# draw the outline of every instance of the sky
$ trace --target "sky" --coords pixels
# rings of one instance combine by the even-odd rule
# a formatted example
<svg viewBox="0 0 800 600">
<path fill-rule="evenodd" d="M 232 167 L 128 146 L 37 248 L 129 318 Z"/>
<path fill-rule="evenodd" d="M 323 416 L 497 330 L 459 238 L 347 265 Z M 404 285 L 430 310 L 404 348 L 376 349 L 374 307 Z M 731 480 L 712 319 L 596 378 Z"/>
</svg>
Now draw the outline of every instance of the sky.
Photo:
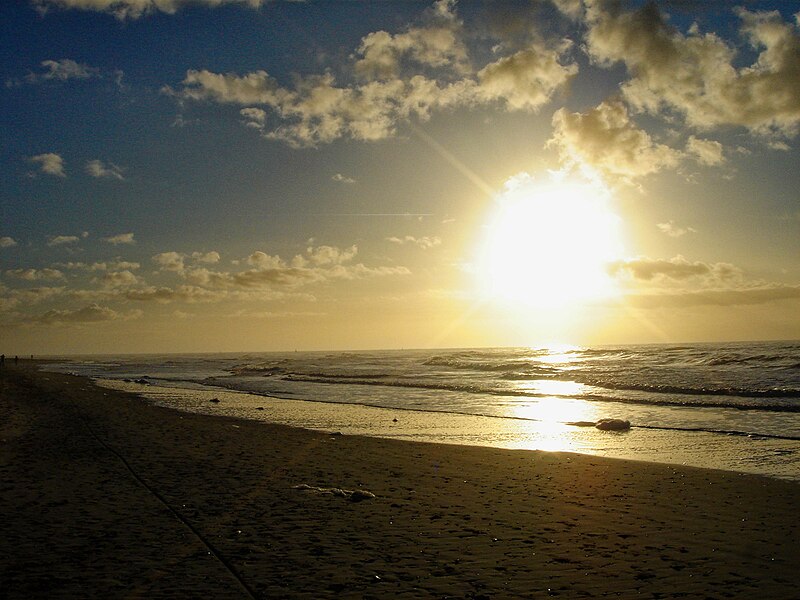
<svg viewBox="0 0 800 600">
<path fill-rule="evenodd" d="M 0 341 L 5 354 L 271 351 L 696 342 L 800 338 L 800 2 L 545 0 L 511 1 L 17 0 L 0 4 Z"/>
</svg>

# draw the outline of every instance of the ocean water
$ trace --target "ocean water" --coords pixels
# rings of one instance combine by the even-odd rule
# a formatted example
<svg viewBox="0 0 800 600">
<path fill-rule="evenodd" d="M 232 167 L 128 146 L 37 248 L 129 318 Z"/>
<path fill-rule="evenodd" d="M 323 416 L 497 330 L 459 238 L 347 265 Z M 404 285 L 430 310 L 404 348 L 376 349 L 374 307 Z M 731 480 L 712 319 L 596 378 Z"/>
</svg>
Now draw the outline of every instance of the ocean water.
<svg viewBox="0 0 800 600">
<path fill-rule="evenodd" d="M 70 358 L 50 365 L 48 369 L 88 375 L 104 381 L 104 385 L 136 391 L 152 401 L 184 410 L 265 420 L 350 434 L 372 435 L 422 441 L 564 451 L 715 468 L 800 480 L 800 342 L 473 349 L 114 356 Z M 631 421 L 631 430 L 621 432 L 599 431 L 593 424 L 606 417 Z"/>
</svg>

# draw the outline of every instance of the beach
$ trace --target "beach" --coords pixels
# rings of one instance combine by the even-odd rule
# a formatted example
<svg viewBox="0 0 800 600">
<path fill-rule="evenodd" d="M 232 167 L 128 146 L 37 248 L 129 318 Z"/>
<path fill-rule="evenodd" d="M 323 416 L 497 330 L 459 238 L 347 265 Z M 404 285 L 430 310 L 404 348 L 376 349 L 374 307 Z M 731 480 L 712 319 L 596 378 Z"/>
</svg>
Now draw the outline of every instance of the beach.
<svg viewBox="0 0 800 600">
<path fill-rule="evenodd" d="M 796 598 L 800 579 L 796 566 L 800 550 L 800 484 L 744 474 L 565 453 L 421 443 L 320 432 L 254 421 L 181 412 L 150 404 L 134 394 L 97 387 L 87 378 L 39 371 L 27 360 L 16 366 L 6 363 L 0 385 L 0 514 L 5 515 L 0 543 L 0 587 L 8 598 L 197 598 L 499 598 L 559 596 L 565 598 Z"/>
</svg>

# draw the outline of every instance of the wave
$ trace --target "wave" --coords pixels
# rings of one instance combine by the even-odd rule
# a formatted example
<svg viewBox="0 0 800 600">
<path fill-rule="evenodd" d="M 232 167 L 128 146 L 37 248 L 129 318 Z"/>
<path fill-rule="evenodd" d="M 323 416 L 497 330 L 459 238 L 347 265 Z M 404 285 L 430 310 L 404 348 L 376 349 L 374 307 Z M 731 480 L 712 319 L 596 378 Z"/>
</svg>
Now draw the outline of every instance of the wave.
<svg viewBox="0 0 800 600">
<path fill-rule="evenodd" d="M 742 365 L 750 365 L 748 364 L 763 365 L 773 363 L 784 363 L 788 361 L 796 360 L 796 354 L 787 353 L 775 354 L 764 354 L 764 353 L 745 355 L 738 353 L 728 353 L 717 356 L 711 357 L 702 362 L 709 366 Z"/>
<path fill-rule="evenodd" d="M 481 372 L 494 372 L 498 373 L 507 372 L 526 374 L 554 374 L 559 372 L 559 369 L 545 366 L 534 366 L 530 359 L 521 359 L 497 362 L 498 361 L 484 361 L 467 360 L 462 356 L 434 356 L 422 362 L 424 366 L 444 367 L 456 370 L 469 370 Z"/>
<path fill-rule="evenodd" d="M 227 370 L 235 375 L 248 375 L 252 374 L 261 375 L 271 375 L 288 373 L 288 370 L 281 364 L 285 365 L 287 361 L 280 361 L 276 363 L 263 364 L 246 364 L 234 365 Z"/>
<path fill-rule="evenodd" d="M 750 398 L 800 398 L 800 388 L 763 388 L 759 389 L 730 387 L 703 387 L 679 386 L 666 384 L 618 383 L 600 380 L 576 378 L 579 382 L 590 386 L 606 389 L 624 391 L 639 391 L 662 394 L 672 394 L 694 396 L 724 396 Z"/>
<path fill-rule="evenodd" d="M 501 415 L 476 411 L 444 409 L 435 406 L 422 408 L 351 401 L 344 402 L 340 401 L 313 399 L 305 398 L 301 401 L 325 404 L 344 404 L 355 405 L 406 412 L 421 413 L 438 413 L 518 421 L 535 422 L 543 422 L 542 420 L 530 417 L 510 415 Z M 630 427 L 640 429 L 697 433 L 704 433 L 751 438 L 755 440 L 762 439 L 768 439 L 800 441 L 800 436 L 755 432 L 743 430 L 725 429 L 710 427 L 695 427 L 645 424 L 633 422 Z M 299 400 L 295 397 L 289 397 L 279 394 L 238 388 L 231 382 L 214 378 L 210 378 L 206 385 L 222 388 L 240 393 L 250 394 L 282 400 Z M 562 425 L 577 427 L 593 427 L 596 423 L 587 421 L 572 422 L 568 421 L 561 421 Z M 383 385 L 378 383 L 365 383 L 365 385 Z M 781 452 L 793 452 L 793 450 L 784 450 Z M 614 401 L 605 397 L 603 400 Z"/>
<path fill-rule="evenodd" d="M 495 396 L 540 398 L 553 397 L 574 398 L 580 400 L 614 402 L 627 404 L 711 408 L 726 408 L 740 410 L 779 412 L 800 412 L 800 403 L 779 403 L 753 402 L 749 403 L 733 400 L 722 402 L 693 399 L 704 396 L 703 394 L 693 394 L 683 398 L 644 397 L 624 398 L 600 394 L 548 393 L 541 393 L 524 390 L 511 390 L 491 388 L 473 384 L 464 384 L 393 380 L 378 380 L 358 378 L 348 378 L 344 380 L 333 377 L 318 377 L 293 374 L 282 377 L 283 381 L 332 385 L 343 384 L 435 390 L 474 394 L 483 394 Z M 800 391 L 796 391 L 793 395 L 764 395 L 760 397 L 767 398 L 792 398 L 800 396 Z M 738 396 L 727 396 L 735 398 L 759 397 L 743 394 Z M 710 396 L 723 396 L 720 394 L 704 394 Z"/>
</svg>

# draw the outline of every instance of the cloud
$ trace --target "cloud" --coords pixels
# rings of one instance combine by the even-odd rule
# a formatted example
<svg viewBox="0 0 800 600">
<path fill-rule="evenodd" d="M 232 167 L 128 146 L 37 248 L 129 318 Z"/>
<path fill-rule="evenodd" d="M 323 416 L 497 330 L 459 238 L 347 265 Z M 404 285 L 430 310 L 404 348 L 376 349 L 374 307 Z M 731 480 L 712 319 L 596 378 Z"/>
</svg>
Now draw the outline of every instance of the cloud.
<svg viewBox="0 0 800 600">
<path fill-rule="evenodd" d="M 6 270 L 5 274 L 10 277 L 26 281 L 51 280 L 64 279 L 64 276 L 62 272 L 56 269 L 48 268 L 38 269 L 30 268 L 28 269 L 16 269 Z"/>
<path fill-rule="evenodd" d="M 95 178 L 115 179 L 121 181 L 125 179 L 123 175 L 123 168 L 113 163 L 104 164 L 101 160 L 91 160 L 86 162 L 85 169 L 86 173 Z"/>
<path fill-rule="evenodd" d="M 102 238 L 102 240 L 113 245 L 128 244 L 135 244 L 134 233 L 122 233 L 108 237 Z"/>
<path fill-rule="evenodd" d="M 245 262 L 250 265 L 263 269 L 268 269 L 279 268 L 284 265 L 284 261 L 278 256 L 272 256 L 260 251 L 255 251 L 245 259 Z"/>
<path fill-rule="evenodd" d="M 100 284 L 103 288 L 108 289 L 128 288 L 140 284 L 141 280 L 130 271 L 125 270 L 121 271 L 106 272 L 100 277 L 95 281 Z"/>
<path fill-rule="evenodd" d="M 66 177 L 63 158 L 59 155 L 55 153 L 45 153 L 29 157 L 28 161 L 39 165 L 39 168 L 42 173 L 59 177 Z"/>
<path fill-rule="evenodd" d="M 309 263 L 316 266 L 324 266 L 339 265 L 351 261 L 356 255 L 358 251 L 357 246 L 353 245 L 345 249 L 340 249 L 336 247 L 325 245 L 315 247 L 308 247 L 303 258 L 306 264 Z M 295 256 L 295 261 L 299 258 Z"/>
<path fill-rule="evenodd" d="M 124 293 L 124 298 L 131 301 L 148 302 L 153 302 L 164 304 L 176 301 L 182 301 L 191 303 L 212 302 L 218 301 L 227 297 L 227 293 L 209 290 L 201 287 L 188 285 L 181 285 L 174 288 L 166 287 L 155 287 L 151 286 L 142 288 L 126 290 Z"/>
<path fill-rule="evenodd" d="M 186 280 L 195 285 L 216 289 L 234 289 L 239 288 L 252 289 L 275 286 L 293 287 L 320 280 L 318 274 L 310 270 L 293 267 L 284 266 L 279 268 L 266 268 L 252 269 L 234 273 L 214 271 L 203 268 L 196 268 L 186 271 Z"/>
<path fill-rule="evenodd" d="M 489 101 L 502 100 L 511 110 L 536 110 L 548 103 L 556 90 L 565 86 L 578 72 L 577 64 L 562 65 L 561 56 L 571 45 L 564 41 L 559 49 L 548 49 L 539 43 L 488 65 L 478 72 L 479 88 L 479 95 Z"/>
<path fill-rule="evenodd" d="M 14 308 L 22 304 L 29 306 L 59 295 L 64 291 L 65 287 L 38 287 L 23 289 L 17 289 L 9 290 L 0 285 L 0 312 L 5 312 Z"/>
<path fill-rule="evenodd" d="M 44 81 L 51 81 L 53 80 L 63 82 L 73 79 L 83 80 L 100 77 L 99 69 L 82 64 L 70 59 L 62 59 L 60 60 L 44 60 L 40 64 L 43 69 L 42 73 L 29 73 L 25 78 L 26 82 L 34 84 Z"/>
<path fill-rule="evenodd" d="M 389 242 L 400 245 L 409 244 L 415 245 L 423 249 L 429 249 L 441 244 L 441 239 L 435 236 L 431 237 L 426 236 L 418 237 L 407 235 L 403 237 L 390 237 L 386 238 Z"/>
<path fill-rule="evenodd" d="M 631 120 L 624 104 L 618 100 L 608 100 L 584 113 L 573 113 L 564 108 L 557 110 L 552 119 L 554 132 L 547 145 L 557 147 L 562 160 L 574 162 L 604 174 L 630 180 L 657 172 L 663 169 L 676 167 L 683 156 L 681 152 L 662 144 L 655 142 L 647 132 L 637 127 Z"/>
<path fill-rule="evenodd" d="M 741 270 L 728 263 L 707 263 L 699 261 L 691 262 L 679 255 L 671 259 L 651 259 L 647 257 L 618 261 L 609 266 L 609 270 L 612 275 L 631 277 L 635 280 L 646 281 L 683 281 L 700 278 L 716 282 L 737 280 L 741 277 Z"/>
<path fill-rule="evenodd" d="M 471 102 L 475 95 L 475 83 L 469 80 L 440 84 L 419 74 L 407 80 L 398 79 L 373 81 L 351 87 L 337 85 L 332 74 L 313 75 L 297 79 L 294 89 L 283 88 L 263 70 L 241 76 L 233 73 L 223 74 L 189 70 L 178 91 L 166 86 L 163 91 L 180 99 L 235 104 L 258 104 L 270 109 L 269 113 L 262 108 L 250 107 L 240 110 L 247 127 L 261 131 L 265 138 L 283 141 L 294 147 L 314 146 L 344 137 L 365 141 L 379 140 L 395 135 L 397 124 L 414 115 L 422 119 L 427 119 L 433 109 Z"/>
<path fill-rule="evenodd" d="M 31 0 L 33 5 L 40 14 L 45 14 L 54 9 L 65 10 L 80 10 L 106 13 L 112 15 L 119 20 L 134 19 L 157 12 L 169 14 L 175 14 L 181 7 L 192 5 L 215 7 L 226 4 L 239 4 L 257 8 L 266 3 L 269 0 Z"/>
<path fill-rule="evenodd" d="M 736 9 L 741 22 L 740 32 L 759 55 L 752 64 L 742 66 L 736 50 L 715 34 L 702 32 L 693 26 L 685 35 L 670 25 L 653 2 L 633 11 L 621 10 L 619 3 L 603 0 L 592 0 L 587 3 L 587 20 L 589 27 L 586 39 L 588 51 L 593 59 L 603 65 L 623 62 L 631 77 L 622 87 L 624 98 L 637 109 L 655 113 L 670 111 L 683 115 L 688 125 L 703 129 L 728 125 L 745 127 L 755 132 L 796 135 L 800 117 L 800 37 L 797 25 L 783 20 L 778 11 L 765 12 Z"/>
<path fill-rule="evenodd" d="M 59 235 L 50 238 L 47 243 L 48 246 L 56 246 L 76 243 L 81 239 L 77 236 L 73 236 Z"/>
<path fill-rule="evenodd" d="M 159 271 L 168 271 L 183 274 L 186 268 L 186 259 L 191 260 L 199 263 L 210 264 L 218 263 L 220 259 L 219 253 L 215 251 L 203 252 L 193 252 L 189 254 L 180 253 L 172 251 L 158 254 L 153 256 L 152 259 L 159 267 Z M 255 253 L 259 255 L 264 253 Z"/>
<path fill-rule="evenodd" d="M 696 233 L 697 231 L 691 227 L 681 227 L 676 225 L 671 219 L 670 221 L 663 223 L 659 223 L 656 225 L 659 230 L 670 237 L 680 237 L 688 233 Z"/>
<path fill-rule="evenodd" d="M 93 303 L 82 308 L 73 310 L 50 310 L 41 315 L 30 318 L 31 322 L 43 324 L 85 324 L 119 320 L 126 320 L 138 318 L 142 316 L 142 312 L 137 310 L 129 311 L 126 313 L 120 313 L 110 308 Z"/>
<path fill-rule="evenodd" d="M 686 291 L 675 293 L 645 294 L 628 296 L 628 302 L 632 305 L 643 308 L 673 308 L 703 306 L 730 306 L 753 305 L 785 301 L 800 301 L 800 286 L 774 285 L 767 285 L 740 289 Z"/>
<path fill-rule="evenodd" d="M 552 0 L 553 4 L 564 14 L 574 19 L 576 19 L 582 15 L 583 11 L 583 4 L 582 0 Z"/>
<path fill-rule="evenodd" d="M 160 267 L 159 271 L 183 272 L 185 268 L 184 259 L 184 255 L 173 251 L 171 252 L 166 252 L 157 254 L 152 257 L 152 261 Z"/>
<path fill-rule="evenodd" d="M 225 316 L 231 318 L 262 319 L 290 318 L 301 317 L 309 317 L 326 316 L 327 313 L 322 312 L 302 311 L 256 311 L 238 310 Z"/>
<path fill-rule="evenodd" d="M 405 275 L 411 273 L 406 267 L 369 267 L 360 263 L 351 264 L 358 251 L 355 245 L 345 248 L 323 245 L 321 246 L 309 246 L 303 254 L 298 254 L 288 261 L 276 255 L 270 255 L 261 251 L 254 252 L 242 261 L 252 268 L 236 272 L 216 271 L 203 267 L 186 268 L 182 261 L 183 255 L 176 253 L 163 253 L 156 262 L 166 265 L 161 270 L 171 270 L 184 277 L 188 283 L 201 288 L 213 290 L 265 290 L 285 288 L 292 289 L 311 284 L 335 280 L 351 280 L 370 277 Z"/>
<path fill-rule="evenodd" d="M 700 164 L 707 166 L 717 166 L 723 164 L 725 161 L 722 144 L 716 141 L 703 139 L 699 139 L 694 136 L 690 136 L 687 141 L 686 150 L 688 154 L 693 156 Z"/>
<path fill-rule="evenodd" d="M 396 34 L 379 31 L 365 36 L 355 54 L 351 74 L 355 78 L 351 83 L 339 84 L 331 72 L 295 77 L 293 87 L 284 87 L 263 69 L 244 74 L 189 70 L 177 90 L 167 85 L 161 91 L 180 100 L 203 101 L 244 106 L 239 112 L 245 126 L 260 132 L 264 137 L 282 141 L 294 147 L 317 146 L 345 137 L 367 142 L 396 136 L 398 126 L 415 118 L 424 122 L 435 111 L 500 103 L 508 110 L 537 110 L 551 99 L 555 91 L 565 86 L 578 70 L 575 64 L 562 64 L 562 56 L 570 47 L 567 42 L 560 42 L 552 49 L 538 41 L 507 57 L 502 57 L 478 70 L 471 68 L 462 36 L 461 25 L 453 10 L 454 2 L 439 1 L 427 14 L 428 23 Z"/>
<path fill-rule="evenodd" d="M 204 253 L 198 252 L 193 252 L 191 255 L 192 258 L 198 262 L 209 264 L 214 264 L 219 262 L 221 257 L 219 253 L 215 251 L 212 251 Z"/>
<path fill-rule="evenodd" d="M 410 27 L 404 32 L 393 35 L 385 31 L 372 32 L 363 38 L 357 52 L 360 57 L 354 64 L 355 73 L 367 79 L 392 79 L 400 75 L 404 61 L 413 65 L 438 68 L 449 67 L 459 72 L 467 71 L 467 50 L 460 38 L 462 24 L 453 11 L 454 1 L 440 0 L 427 14 L 429 24 L 419 27 Z"/>
<path fill-rule="evenodd" d="M 346 184 L 352 184 L 356 183 L 356 180 L 350 177 L 345 176 L 340 173 L 336 173 L 331 179 L 334 181 Z"/>
<path fill-rule="evenodd" d="M 105 262 L 96 262 L 91 264 L 79 262 L 58 263 L 56 266 L 70 270 L 102 271 L 113 270 L 136 270 L 140 268 L 140 264 L 135 262 L 116 260 Z"/>
<path fill-rule="evenodd" d="M 13 247 L 18 245 L 17 241 L 11 237 L 7 236 L 2 236 L 0 239 L 0 248 L 6 248 Z"/>
</svg>

